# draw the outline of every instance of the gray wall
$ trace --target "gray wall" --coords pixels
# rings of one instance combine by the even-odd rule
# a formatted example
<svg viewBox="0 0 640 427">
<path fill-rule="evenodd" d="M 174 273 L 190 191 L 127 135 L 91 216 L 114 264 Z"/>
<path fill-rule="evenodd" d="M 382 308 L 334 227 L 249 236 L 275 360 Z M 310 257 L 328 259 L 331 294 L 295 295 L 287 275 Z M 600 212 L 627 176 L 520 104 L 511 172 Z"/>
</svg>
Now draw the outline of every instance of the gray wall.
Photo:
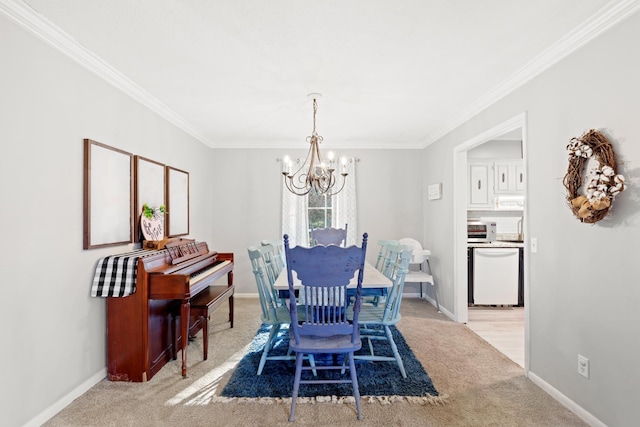
<svg viewBox="0 0 640 427">
<path fill-rule="evenodd" d="M 640 58 L 631 46 L 640 36 L 640 15 L 636 14 L 571 55 L 424 150 L 423 156 L 424 184 L 443 179 L 445 191 L 442 203 L 426 202 L 425 207 L 425 240 L 430 241 L 437 252 L 453 256 L 453 243 L 449 234 L 441 231 L 453 228 L 453 201 L 445 189 L 453 187 L 453 177 L 450 172 L 454 147 L 523 112 L 528 114 L 525 156 L 528 176 L 528 236 L 537 237 L 539 252 L 529 255 L 528 279 L 530 320 L 530 376 L 581 407 L 597 419 L 609 426 L 635 425 L 640 414 L 637 402 L 640 368 L 636 362 L 640 349 L 638 330 L 640 324 L 637 247 L 640 236 L 640 167 L 640 130 L 638 119 L 640 108 Z M 615 202 L 611 218 L 593 225 L 582 224 L 573 217 L 565 202 L 565 190 L 561 182 L 568 167 L 566 147 L 571 137 L 578 136 L 590 128 L 603 129 L 609 134 L 620 161 L 620 172 L 626 176 L 629 186 Z M 439 275 L 445 308 L 453 311 L 453 260 L 446 259 L 439 265 L 443 270 Z M 591 378 L 587 380 L 577 374 L 577 354 L 590 358 Z"/>
<path fill-rule="evenodd" d="M 132 245 L 83 251 L 83 138 L 90 138 L 111 146 L 189 171 L 191 180 L 191 234 L 207 241 L 211 239 L 212 222 L 210 149 L 178 130 L 143 106 L 22 29 L 0 16 L 0 140 L 3 144 L 0 159 L 0 191 L 2 207 L 0 230 L 3 242 L 0 251 L 0 271 L 4 303 L 0 315 L 3 333 L 0 365 L 5 366 L 0 389 L 0 411 L 3 425 L 12 426 L 22 425 L 57 406 L 80 388 L 92 385 L 106 374 L 105 317 L 105 299 L 90 297 L 90 288 L 97 258 L 128 250 Z"/>
<path fill-rule="evenodd" d="M 294 152 L 282 149 L 242 150 L 218 149 L 213 151 L 212 171 L 213 175 L 213 226 L 211 244 L 218 251 L 233 251 L 235 255 L 234 282 L 239 293 L 257 294 L 246 251 L 249 245 L 259 245 L 261 240 L 282 238 L 281 225 L 281 163 L 275 161 L 287 154 L 291 156 L 303 156 L 307 152 Z M 383 239 L 398 239 L 402 237 L 412 237 L 420 239 L 423 234 L 422 223 L 422 189 L 420 159 L 415 150 L 343 150 L 339 154 L 358 158 L 356 177 L 358 196 L 358 236 L 367 231 L 369 238 L 367 259 L 374 264 L 378 249 L 377 241 Z M 302 136 L 301 145 L 306 144 Z M 406 286 L 408 293 L 412 287 Z"/>
</svg>

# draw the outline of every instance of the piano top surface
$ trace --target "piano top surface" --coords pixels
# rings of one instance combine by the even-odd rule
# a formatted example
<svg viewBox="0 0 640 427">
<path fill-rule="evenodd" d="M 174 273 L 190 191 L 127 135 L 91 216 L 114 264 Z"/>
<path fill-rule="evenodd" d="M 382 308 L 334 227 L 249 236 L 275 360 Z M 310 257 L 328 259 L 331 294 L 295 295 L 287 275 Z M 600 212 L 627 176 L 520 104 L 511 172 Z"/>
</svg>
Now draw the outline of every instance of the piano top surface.
<svg viewBox="0 0 640 427">
<path fill-rule="evenodd" d="M 181 274 L 188 275 L 216 262 L 217 258 L 217 252 L 209 252 L 190 259 L 178 264 L 170 264 L 170 258 L 166 257 L 166 261 L 160 265 L 146 269 L 147 272 L 153 275 L 162 274 L 162 275 L 171 274 Z"/>
</svg>

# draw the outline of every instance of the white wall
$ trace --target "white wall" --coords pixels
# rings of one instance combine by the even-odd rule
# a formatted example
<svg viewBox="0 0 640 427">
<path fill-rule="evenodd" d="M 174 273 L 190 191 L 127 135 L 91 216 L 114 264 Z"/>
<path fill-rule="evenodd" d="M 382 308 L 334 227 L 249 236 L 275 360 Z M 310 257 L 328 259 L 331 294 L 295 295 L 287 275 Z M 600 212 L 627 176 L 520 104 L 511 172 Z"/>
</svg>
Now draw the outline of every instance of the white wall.
<svg viewBox="0 0 640 427">
<path fill-rule="evenodd" d="M 452 186 L 453 178 L 449 171 L 453 162 L 453 148 L 523 112 L 527 112 L 527 140 L 528 230 L 524 235 L 538 238 L 538 253 L 529 255 L 528 279 L 530 319 L 530 367 L 532 375 L 585 410 L 587 415 L 610 426 L 636 425 L 640 412 L 637 402 L 640 367 L 636 362 L 640 349 L 637 330 L 640 324 L 637 247 L 640 236 L 640 153 L 638 115 L 640 108 L 640 58 L 633 48 L 633 41 L 640 37 L 640 15 L 635 15 L 582 48 L 427 148 L 424 153 L 425 185 L 437 179 L 444 179 L 445 196 L 442 204 L 425 204 L 425 236 L 439 252 L 453 254 L 452 239 L 441 230 L 453 228 L 453 201 L 445 190 Z M 615 202 L 611 218 L 593 225 L 582 224 L 573 217 L 567 206 L 562 181 L 568 165 L 565 147 L 572 138 L 591 128 L 602 129 L 608 133 L 619 158 L 620 170 L 627 178 L 629 187 Z M 444 296 L 441 300 L 447 309 L 453 310 L 453 261 L 444 259 L 439 276 Z M 590 358 L 591 376 L 588 380 L 577 374 L 577 354 Z"/>
<path fill-rule="evenodd" d="M 4 367 L 0 392 L 0 411 L 3 425 L 13 426 L 22 425 L 54 408 L 72 392 L 106 372 L 105 321 L 105 299 L 89 297 L 95 263 L 99 257 L 128 250 L 131 245 L 83 251 L 83 139 L 88 138 L 191 172 L 191 234 L 208 241 L 211 237 L 212 224 L 210 150 L 46 44 L 0 16 L 0 140 L 3 144 L 0 159 L 0 197 L 2 209 L 0 225 L 0 271 L 4 304 L 0 314 L 3 347 L 0 353 L 0 365 Z"/>
<path fill-rule="evenodd" d="M 522 141 L 518 140 L 492 140 L 470 150 L 468 150 L 467 155 L 469 159 L 522 159 Z"/>
</svg>

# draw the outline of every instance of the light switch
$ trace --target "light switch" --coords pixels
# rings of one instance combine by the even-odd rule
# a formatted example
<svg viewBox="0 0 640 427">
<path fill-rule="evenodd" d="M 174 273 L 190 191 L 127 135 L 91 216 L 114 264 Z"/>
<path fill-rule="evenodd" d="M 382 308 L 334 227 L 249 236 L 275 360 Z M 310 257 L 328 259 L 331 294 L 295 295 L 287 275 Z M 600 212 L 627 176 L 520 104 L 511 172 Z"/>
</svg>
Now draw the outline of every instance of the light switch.
<svg viewBox="0 0 640 427">
<path fill-rule="evenodd" d="M 530 249 L 531 253 L 537 253 L 538 249 L 538 247 L 537 238 L 531 238 L 530 241 Z"/>
<path fill-rule="evenodd" d="M 442 183 L 435 183 L 437 184 L 432 184 L 428 186 L 428 199 L 431 200 L 441 199 L 442 197 Z"/>
</svg>

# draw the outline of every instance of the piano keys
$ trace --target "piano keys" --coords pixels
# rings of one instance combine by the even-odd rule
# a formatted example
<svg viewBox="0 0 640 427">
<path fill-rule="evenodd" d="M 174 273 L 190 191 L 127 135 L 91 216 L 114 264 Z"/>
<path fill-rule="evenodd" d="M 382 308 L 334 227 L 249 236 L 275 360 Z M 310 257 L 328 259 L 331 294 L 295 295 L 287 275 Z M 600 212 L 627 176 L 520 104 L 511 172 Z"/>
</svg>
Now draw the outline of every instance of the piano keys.
<svg viewBox="0 0 640 427">
<path fill-rule="evenodd" d="M 188 337 L 196 334 L 202 326 L 200 322 L 190 322 L 190 300 L 218 280 L 227 276 L 227 286 L 233 286 L 233 253 L 220 253 L 209 250 L 206 243 L 180 240 L 176 247 L 164 249 L 139 258 L 137 266 L 136 292 L 124 298 L 107 298 L 107 366 L 108 378 L 113 381 L 148 381 L 169 361 L 176 358 L 178 350 L 182 350 L 182 375 L 186 376 L 186 348 Z M 187 256 L 180 256 L 180 249 L 188 249 Z"/>
</svg>

